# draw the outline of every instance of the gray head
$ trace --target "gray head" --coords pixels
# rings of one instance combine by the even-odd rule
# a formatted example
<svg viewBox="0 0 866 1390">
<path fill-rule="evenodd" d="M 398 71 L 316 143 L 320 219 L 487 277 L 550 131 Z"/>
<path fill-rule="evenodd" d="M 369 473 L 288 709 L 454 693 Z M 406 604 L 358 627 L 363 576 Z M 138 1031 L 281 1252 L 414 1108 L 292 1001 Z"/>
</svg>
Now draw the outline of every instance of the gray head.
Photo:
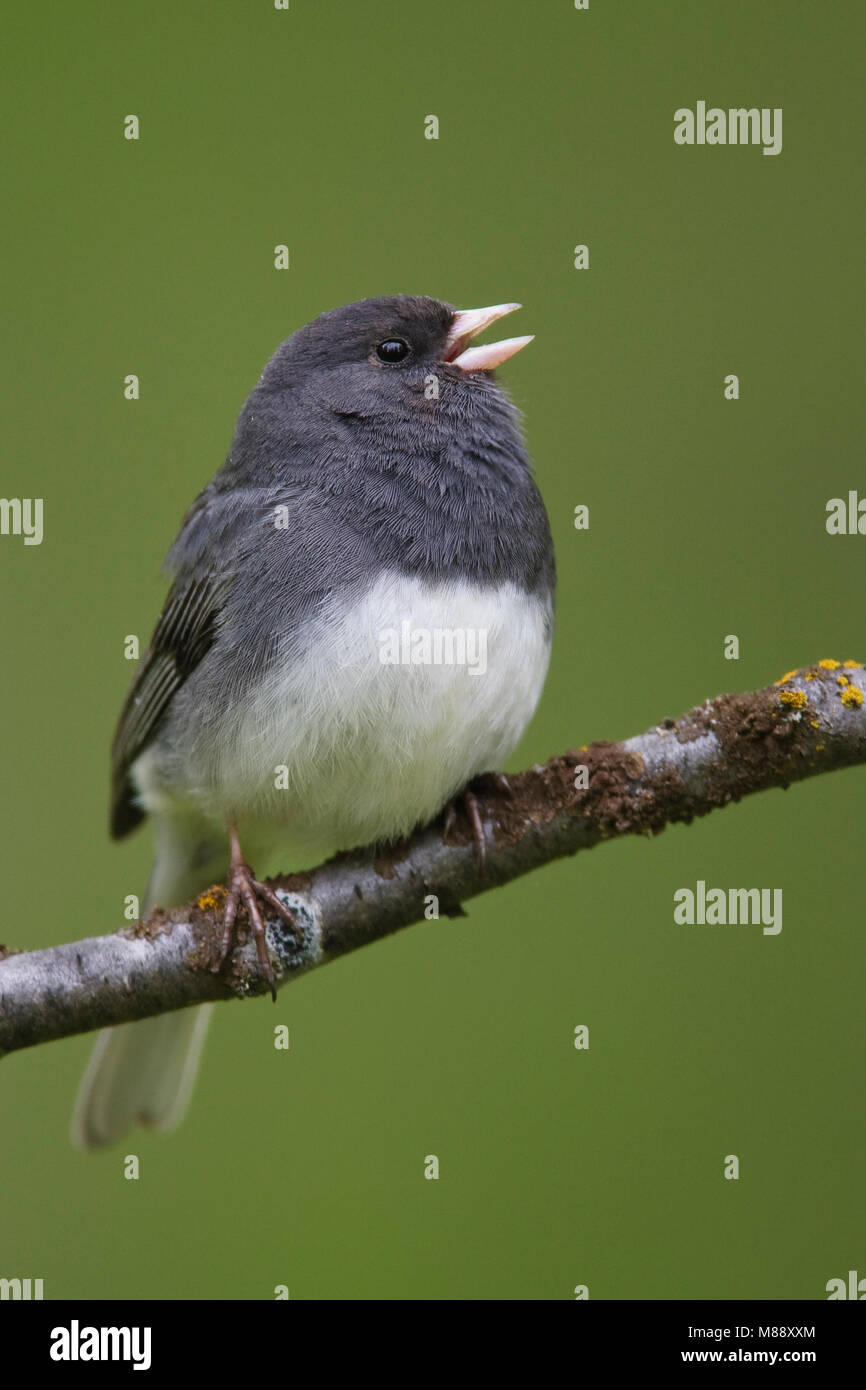
<svg viewBox="0 0 866 1390">
<path fill-rule="evenodd" d="M 391 409 L 398 400 L 408 408 L 425 398 L 425 379 L 435 372 L 443 388 L 470 393 L 491 384 L 486 373 L 531 341 L 529 337 L 516 338 L 478 348 L 467 347 L 471 338 L 520 305 L 504 304 L 478 310 L 459 311 L 447 303 L 423 296 L 394 296 L 368 299 L 321 314 L 282 344 L 264 371 L 260 385 L 267 390 L 293 389 L 314 375 L 324 395 L 332 394 L 335 399 L 363 392 L 368 406 Z"/>
<path fill-rule="evenodd" d="M 444 302 L 421 296 L 394 296 L 369 299 L 326 312 L 288 338 L 271 358 L 240 416 L 228 466 L 236 476 L 254 459 L 259 481 L 264 460 L 273 459 L 270 479 L 277 483 L 286 444 L 317 453 L 325 469 L 344 426 L 350 423 L 355 450 L 366 440 L 377 455 L 398 437 L 414 459 L 443 454 L 459 437 L 471 451 L 474 440 L 495 439 L 520 467 L 528 467 L 514 409 L 491 370 L 532 340 L 525 336 L 479 347 L 469 345 L 472 338 L 519 305 L 507 304 L 463 312 Z"/>
<path fill-rule="evenodd" d="M 323 551 L 330 535 L 337 558 L 348 559 L 354 544 L 392 567 L 438 575 L 469 574 L 491 582 L 507 576 L 532 587 L 553 582 L 549 529 L 522 437 L 517 412 L 492 370 L 532 340 L 527 336 L 476 347 L 470 340 L 519 305 L 505 304 L 465 311 L 429 297 L 393 296 L 366 300 L 327 312 L 295 333 L 279 347 L 241 411 L 228 459 L 187 519 L 190 525 L 214 496 L 255 488 L 267 507 L 289 491 L 305 516 L 301 528 Z M 192 548 L 189 533 L 174 552 L 179 559 Z M 316 531 L 320 516 L 327 516 L 327 536 Z M 316 498 L 329 501 L 324 514 Z"/>
</svg>

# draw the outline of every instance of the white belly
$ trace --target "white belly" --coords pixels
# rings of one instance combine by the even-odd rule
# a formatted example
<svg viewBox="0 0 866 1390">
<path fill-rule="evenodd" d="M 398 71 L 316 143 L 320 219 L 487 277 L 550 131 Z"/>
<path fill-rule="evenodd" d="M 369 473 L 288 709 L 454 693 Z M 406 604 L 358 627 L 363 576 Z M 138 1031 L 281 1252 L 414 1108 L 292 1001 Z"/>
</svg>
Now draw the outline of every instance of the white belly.
<svg viewBox="0 0 866 1390">
<path fill-rule="evenodd" d="M 517 743 L 534 710 L 545 679 L 550 649 L 550 608 L 509 584 L 483 591 L 458 581 L 437 586 L 392 574 L 384 577 L 362 601 L 349 610 L 334 603 L 316 619 L 316 636 L 303 659 L 281 662 L 246 705 L 224 721 L 218 737 L 209 740 L 204 766 L 189 767 L 190 788 L 197 810 L 222 821 L 233 819 L 251 844 L 292 843 L 299 868 L 337 850 L 402 835 L 431 818 L 476 773 L 500 767 Z M 136 770 L 142 783 L 148 782 L 143 760 Z"/>
</svg>

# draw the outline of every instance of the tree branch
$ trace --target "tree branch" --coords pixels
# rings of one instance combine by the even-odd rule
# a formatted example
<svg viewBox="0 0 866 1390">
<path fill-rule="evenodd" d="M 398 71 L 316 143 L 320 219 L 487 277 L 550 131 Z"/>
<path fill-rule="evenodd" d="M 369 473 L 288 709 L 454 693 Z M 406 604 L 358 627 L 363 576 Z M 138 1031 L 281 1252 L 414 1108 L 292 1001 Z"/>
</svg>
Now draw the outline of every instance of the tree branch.
<svg viewBox="0 0 866 1390">
<path fill-rule="evenodd" d="M 435 913 L 460 916 L 461 902 L 561 857 L 623 835 L 659 833 L 668 823 L 689 821 L 749 794 L 866 761 L 866 672 L 860 663 L 824 660 L 753 693 L 719 696 L 624 743 L 598 742 L 510 778 L 510 791 L 491 775 L 474 783 L 488 839 L 486 872 L 478 873 L 469 826 L 459 821 L 445 843 L 441 818 L 400 845 L 343 854 L 308 874 L 277 878 L 271 883 L 297 916 L 300 938 L 274 919 L 268 923 L 268 940 L 278 984 Z M 200 1003 L 267 992 L 251 942 L 241 947 L 218 974 L 223 888 L 214 887 L 185 908 L 155 911 L 148 920 L 112 934 L 24 954 L 0 949 L 0 1055 L 35 1044 Z"/>
</svg>

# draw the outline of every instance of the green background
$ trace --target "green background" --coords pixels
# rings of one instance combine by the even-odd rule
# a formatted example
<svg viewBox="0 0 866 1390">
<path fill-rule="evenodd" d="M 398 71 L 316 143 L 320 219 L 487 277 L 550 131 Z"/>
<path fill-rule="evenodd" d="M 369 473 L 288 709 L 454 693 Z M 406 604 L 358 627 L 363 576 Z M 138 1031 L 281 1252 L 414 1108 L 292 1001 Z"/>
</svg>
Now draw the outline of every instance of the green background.
<svg viewBox="0 0 866 1390">
<path fill-rule="evenodd" d="M 14 165 L 5 200 L 10 340 L 3 367 L 4 495 L 45 498 L 45 543 L 2 537 L 3 940 L 33 948 L 117 928 L 125 894 L 144 891 L 150 832 L 113 847 L 106 836 L 107 744 L 132 671 L 121 651 L 126 633 L 147 638 L 166 590 L 158 569 L 187 504 L 223 460 L 239 407 L 277 343 L 324 309 L 372 294 L 426 293 L 471 307 L 516 298 L 525 306 L 510 331 L 538 336 L 501 374 L 521 407 L 554 533 L 559 568 L 558 629 L 546 692 L 513 769 L 599 737 L 624 738 L 725 689 L 753 689 L 819 657 L 866 658 L 862 618 L 865 538 L 826 535 L 825 502 L 865 485 L 861 438 L 863 160 L 859 4 L 603 2 L 422 3 L 158 4 L 110 8 L 92 1 L 69 9 L 18 6 L 7 25 L 1 128 Z M 824 1298 L 826 1280 L 866 1266 L 862 1219 L 863 769 L 767 794 L 651 841 L 623 841 L 548 868 L 469 904 L 468 919 L 420 925 L 296 982 L 278 998 L 218 1009 L 189 1117 L 175 1136 L 136 1135 L 96 1157 L 70 1149 L 68 1112 L 92 1039 L 80 1037 L 9 1057 L 0 1070 L 0 1276 L 43 1277 L 46 1297 L 266 1298 L 286 1283 L 293 1298 L 569 1298 L 584 1283 L 592 1298 Z M 711 885 L 783 888 L 784 929 L 675 927 L 672 892 L 701 878 Z M 676 147 L 672 113 L 696 103 L 784 108 L 784 149 Z M 274 1024 L 291 1027 L 291 1051 L 273 1050 Z M 124 401 L 123 377 L 140 375 L 141 401 Z M 740 375 L 741 400 L 723 400 L 723 377 Z M 592 268 L 573 270 L 573 245 L 586 242 Z M 140 1156 L 140 1181 L 123 1179 L 124 1154 Z M 273 269 L 273 246 L 290 245 L 291 269 Z M 590 531 L 574 531 L 576 504 L 591 506 Z M 127 113 L 142 121 L 137 144 L 122 138 Z M 423 1180 L 426 1154 L 439 1155 L 440 1181 Z M 590 1051 L 573 1049 L 576 1024 L 590 1026 Z M 739 1182 L 722 1177 L 728 1153 L 740 1156 Z M 738 662 L 722 655 L 727 633 L 741 639 Z M 429 113 L 441 119 L 437 143 L 422 134 Z"/>
</svg>

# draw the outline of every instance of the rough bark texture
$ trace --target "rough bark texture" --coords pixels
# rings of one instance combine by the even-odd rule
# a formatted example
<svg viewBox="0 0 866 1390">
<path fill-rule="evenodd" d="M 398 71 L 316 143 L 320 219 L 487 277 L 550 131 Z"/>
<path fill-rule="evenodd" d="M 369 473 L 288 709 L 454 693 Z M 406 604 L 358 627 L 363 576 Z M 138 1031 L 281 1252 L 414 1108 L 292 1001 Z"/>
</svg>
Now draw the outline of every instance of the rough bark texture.
<svg viewBox="0 0 866 1390">
<path fill-rule="evenodd" d="M 423 918 L 433 896 L 440 915 L 459 915 L 461 902 L 552 861 L 622 835 L 658 833 L 669 823 L 688 821 L 750 794 L 866 761 L 866 673 L 860 662 L 824 660 L 753 693 L 720 696 L 623 743 L 598 742 L 512 777 L 508 791 L 495 776 L 474 783 L 487 834 L 487 869 L 479 875 L 469 825 L 459 819 L 445 843 L 442 818 L 401 844 L 343 854 L 309 874 L 277 878 L 271 883 L 297 915 L 300 938 L 274 919 L 268 923 L 268 940 L 278 984 Z M 267 992 L 251 942 L 238 949 L 223 971 L 217 972 L 224 890 L 217 885 L 185 908 L 154 912 L 148 921 L 110 935 L 39 951 L 17 954 L 0 947 L 0 1055 L 30 1045 L 203 1002 Z"/>
</svg>

